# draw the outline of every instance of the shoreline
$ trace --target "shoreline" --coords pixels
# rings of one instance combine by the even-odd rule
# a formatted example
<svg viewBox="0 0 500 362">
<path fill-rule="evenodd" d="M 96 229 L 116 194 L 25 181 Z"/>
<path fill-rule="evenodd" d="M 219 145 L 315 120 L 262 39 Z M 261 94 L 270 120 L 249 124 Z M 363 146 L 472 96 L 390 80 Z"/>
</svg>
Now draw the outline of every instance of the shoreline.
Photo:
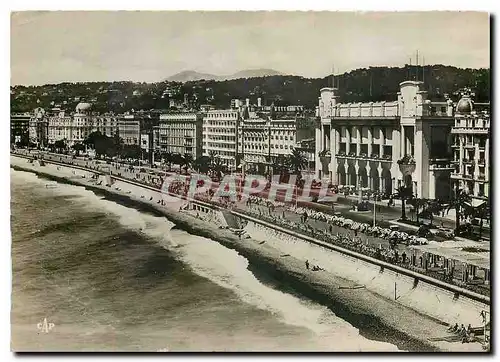
<svg viewBox="0 0 500 362">
<path fill-rule="evenodd" d="M 339 283 L 353 283 L 325 272 L 318 273 L 306 271 L 302 261 L 290 256 L 283 257 L 280 251 L 253 239 L 240 239 L 227 230 L 220 229 L 190 215 L 153 204 L 143 199 L 103 186 L 89 184 L 86 179 L 74 179 L 68 176 L 56 175 L 27 167 L 11 165 L 12 169 L 34 173 L 42 177 L 65 183 L 84 187 L 96 193 L 103 194 L 110 200 L 147 211 L 159 216 L 164 216 L 189 233 L 211 239 L 229 248 L 237 251 L 249 261 L 249 268 L 256 276 L 260 274 L 259 278 L 272 280 L 299 295 L 304 296 L 330 308 L 334 313 L 358 329 L 361 336 L 374 340 L 395 344 L 400 349 L 411 351 L 460 351 L 467 347 L 473 347 L 473 344 L 462 346 L 456 343 L 429 341 L 429 337 L 444 335 L 447 327 L 437 320 L 367 290 L 353 290 L 347 291 L 336 288 Z M 393 317 L 398 314 L 398 321 Z"/>
</svg>

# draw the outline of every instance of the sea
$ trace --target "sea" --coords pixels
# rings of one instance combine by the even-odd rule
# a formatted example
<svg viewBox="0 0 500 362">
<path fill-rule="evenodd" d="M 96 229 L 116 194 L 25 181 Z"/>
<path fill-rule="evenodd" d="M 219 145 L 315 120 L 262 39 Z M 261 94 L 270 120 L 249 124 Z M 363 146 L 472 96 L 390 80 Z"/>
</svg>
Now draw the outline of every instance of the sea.
<svg viewBox="0 0 500 362">
<path fill-rule="evenodd" d="M 302 296 L 282 289 L 270 279 L 255 276 L 244 257 L 212 240 L 190 234 L 167 219 L 115 202 L 82 187 L 50 181 L 31 173 L 11 170 L 12 295 L 11 320 L 11 348 L 15 351 L 131 351 L 135 352 L 276 351 L 398 351 L 394 344 L 364 338 L 364 333 L 336 315 L 335 311 Z"/>
</svg>

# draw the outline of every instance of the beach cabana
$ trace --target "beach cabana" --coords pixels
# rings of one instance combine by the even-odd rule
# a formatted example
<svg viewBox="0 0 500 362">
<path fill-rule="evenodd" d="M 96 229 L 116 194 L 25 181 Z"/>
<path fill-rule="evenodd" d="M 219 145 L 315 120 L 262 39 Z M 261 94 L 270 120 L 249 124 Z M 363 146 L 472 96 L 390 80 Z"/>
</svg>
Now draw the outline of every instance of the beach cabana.
<svg viewBox="0 0 500 362">
<path fill-rule="evenodd" d="M 463 283 L 471 285 L 489 285 L 490 281 L 490 255 L 489 250 L 477 251 L 468 251 L 466 246 L 457 242 L 447 242 L 443 243 L 433 243 L 425 245 L 420 245 L 412 246 L 414 266 L 420 267 L 426 270 L 446 275 L 453 273 L 453 278 L 461 280 Z"/>
</svg>

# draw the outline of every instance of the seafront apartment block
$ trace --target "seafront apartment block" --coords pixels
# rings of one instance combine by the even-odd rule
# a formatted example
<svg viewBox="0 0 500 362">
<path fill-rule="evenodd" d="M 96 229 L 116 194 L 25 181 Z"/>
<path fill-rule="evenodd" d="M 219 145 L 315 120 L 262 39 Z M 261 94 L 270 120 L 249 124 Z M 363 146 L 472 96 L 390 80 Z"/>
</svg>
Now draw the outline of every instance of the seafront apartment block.
<svg viewBox="0 0 500 362">
<path fill-rule="evenodd" d="M 317 108 L 316 143 L 316 178 L 339 185 L 351 185 L 365 187 L 389 195 L 401 184 L 411 185 L 416 197 L 448 200 L 452 195 L 451 173 L 455 170 L 452 164 L 452 136 L 451 131 L 455 124 L 453 102 L 449 99 L 444 102 L 433 102 L 427 98 L 427 92 L 423 90 L 423 82 L 415 81 L 401 82 L 397 100 L 392 102 L 346 103 L 338 103 L 337 88 L 324 88 L 320 90 L 319 104 Z M 411 175 L 402 176 L 398 162 L 405 156 L 412 156 L 415 162 L 415 168 Z"/>
<path fill-rule="evenodd" d="M 171 113 L 161 114 L 159 118 L 159 124 L 155 129 L 154 136 L 155 149 L 162 152 L 177 153 L 184 155 L 189 153 L 194 160 L 202 155 L 202 125 L 203 121 L 201 113 L 193 112 L 169 112 Z"/>
<path fill-rule="evenodd" d="M 227 110 L 209 110 L 203 117 L 202 141 L 203 155 L 207 156 L 213 151 L 219 156 L 223 164 L 234 170 L 239 165 L 236 165 L 236 156 L 238 152 L 237 134 L 240 121 L 240 113 L 238 110 L 231 109 Z"/>
<path fill-rule="evenodd" d="M 458 187 L 466 190 L 473 198 L 473 204 L 478 204 L 488 199 L 489 195 L 490 161 L 490 105 L 485 103 L 474 103 L 469 94 L 464 94 L 457 104 L 454 120 L 454 125 L 451 131 L 453 138 L 453 143 L 452 145 L 454 170 L 451 175 L 452 180 L 458 183 Z"/>
</svg>

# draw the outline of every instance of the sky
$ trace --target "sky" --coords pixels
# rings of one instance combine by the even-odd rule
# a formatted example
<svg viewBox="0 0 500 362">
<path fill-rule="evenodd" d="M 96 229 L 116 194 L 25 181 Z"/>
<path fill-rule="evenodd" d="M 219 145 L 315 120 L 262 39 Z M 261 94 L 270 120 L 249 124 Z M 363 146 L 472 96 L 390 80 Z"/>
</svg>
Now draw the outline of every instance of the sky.
<svg viewBox="0 0 500 362">
<path fill-rule="evenodd" d="M 78 12 L 15 12 L 11 14 L 11 84 L 38 85 L 49 83 L 89 81 L 118 81 L 122 80 L 156 82 L 182 71 L 189 70 L 220 75 L 231 74 L 241 70 L 263 68 L 276 70 L 283 73 L 311 77 L 323 77 L 331 73 L 333 67 L 336 74 L 363 67 L 376 66 L 403 66 L 411 61 L 415 64 L 418 49 L 420 65 L 424 57 L 426 64 L 443 64 L 466 68 L 490 67 L 490 31 L 488 14 L 477 12 L 371 12 L 173 12 L 117 11 L 99 12 L 82 11 Z"/>
</svg>

